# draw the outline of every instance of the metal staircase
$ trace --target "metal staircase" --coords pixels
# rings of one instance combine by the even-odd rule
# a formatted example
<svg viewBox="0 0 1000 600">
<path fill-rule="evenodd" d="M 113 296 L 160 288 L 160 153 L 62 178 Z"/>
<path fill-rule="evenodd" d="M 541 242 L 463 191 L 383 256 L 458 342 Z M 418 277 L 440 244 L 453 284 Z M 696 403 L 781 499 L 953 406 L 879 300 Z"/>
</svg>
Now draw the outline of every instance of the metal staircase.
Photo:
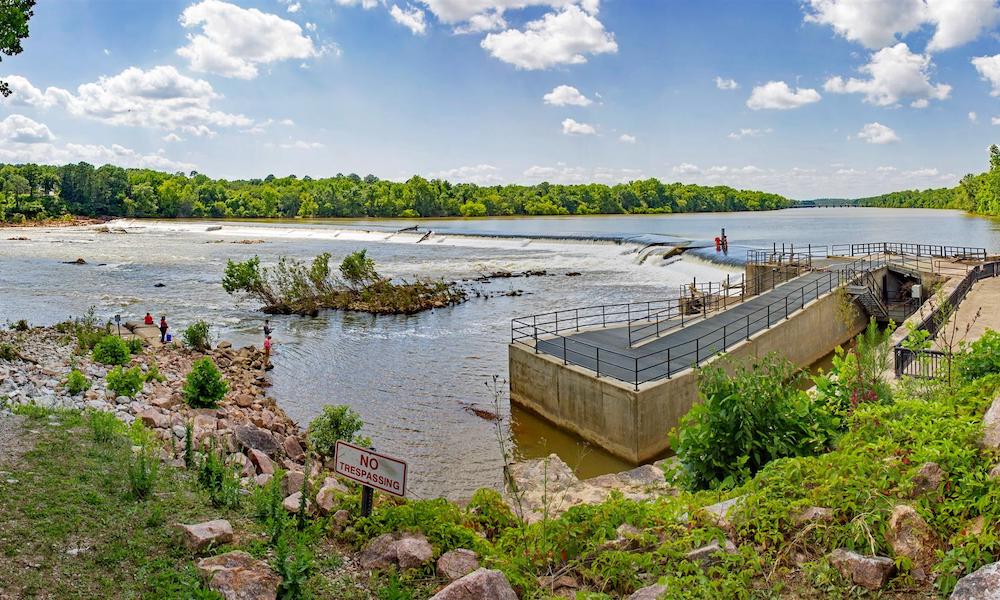
<svg viewBox="0 0 1000 600">
<path fill-rule="evenodd" d="M 859 280 L 852 283 L 846 287 L 847 293 L 863 306 L 870 316 L 874 317 L 877 321 L 889 321 L 889 313 L 885 303 L 882 298 L 882 291 L 871 271 L 867 271 L 860 275 Z"/>
</svg>

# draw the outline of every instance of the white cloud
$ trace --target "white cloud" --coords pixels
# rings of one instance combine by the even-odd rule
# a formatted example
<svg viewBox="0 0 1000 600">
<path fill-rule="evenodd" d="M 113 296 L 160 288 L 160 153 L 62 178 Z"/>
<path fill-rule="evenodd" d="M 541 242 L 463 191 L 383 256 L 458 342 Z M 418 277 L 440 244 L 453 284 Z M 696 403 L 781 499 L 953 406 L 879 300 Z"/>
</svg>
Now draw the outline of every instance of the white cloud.
<svg viewBox="0 0 1000 600">
<path fill-rule="evenodd" d="M 971 62 L 984 81 L 988 81 L 992 85 L 991 96 L 1000 96 L 1000 54 L 992 56 L 982 56 L 972 58 Z"/>
<path fill-rule="evenodd" d="M 968 116 L 969 121 L 973 123 L 977 123 L 978 121 L 978 117 L 976 112 L 970 112 L 969 111 Z"/>
<path fill-rule="evenodd" d="M 379 5 L 379 0 L 336 0 L 336 3 L 342 6 L 360 6 L 365 9 L 369 9 L 374 8 Z"/>
<path fill-rule="evenodd" d="M 689 174 L 694 174 L 701 173 L 701 169 L 696 165 L 689 163 L 682 163 L 677 165 L 672 168 L 672 171 L 676 174 L 684 175 Z"/>
<path fill-rule="evenodd" d="M 19 114 L 13 114 L 0 121 L 0 141 L 7 143 L 15 143 L 30 144 L 53 141 L 54 137 L 50 130 L 46 125 Z"/>
<path fill-rule="evenodd" d="M 102 76 L 95 82 L 81 84 L 74 93 L 62 88 L 49 87 L 43 92 L 22 76 L 14 75 L 5 78 L 14 93 L 2 102 L 11 105 L 24 105 L 42 108 L 62 108 L 73 116 L 89 118 L 108 124 L 148 127 L 170 130 L 178 130 L 197 136 L 213 135 L 216 127 L 247 127 L 253 125 L 253 120 L 243 115 L 216 111 L 212 105 L 220 97 L 207 81 L 181 75 L 173 66 L 158 66 L 147 70 L 131 67 L 114 76 Z"/>
<path fill-rule="evenodd" d="M 533 70 L 544 69 L 559 65 L 587 63 L 587 54 L 617 53 L 618 47 L 613 34 L 606 31 L 602 23 L 594 16 L 574 5 L 570 5 L 558 12 L 548 13 L 541 19 L 529 22 L 524 30 L 510 29 L 497 33 L 490 33 L 481 41 L 481 46 L 496 58 L 520 69 Z"/>
<path fill-rule="evenodd" d="M 464 24 L 456 26 L 452 31 L 456 34 L 469 34 L 496 31 L 504 29 L 508 26 L 507 22 L 504 18 L 501 10 L 475 15 L 469 18 Z"/>
<path fill-rule="evenodd" d="M 295 13 L 299 11 L 302 7 L 301 3 L 297 2 L 294 2 L 289 4 L 288 3 L 287 10 L 289 13 Z"/>
<path fill-rule="evenodd" d="M 177 54 L 188 60 L 191 70 L 244 79 L 253 79 L 259 75 L 259 66 L 291 59 L 307 59 L 321 54 L 310 38 L 304 35 L 300 26 L 296 23 L 273 14 L 262 12 L 256 9 L 245 9 L 220 0 L 205 0 L 185 8 L 179 19 L 182 26 L 189 29 L 201 27 L 200 33 L 188 35 L 188 44 L 178 49 Z"/>
<path fill-rule="evenodd" d="M 591 125 L 578 122 L 571 118 L 568 118 L 562 121 L 562 133 L 568 135 L 592 135 L 596 134 L 596 129 Z"/>
<path fill-rule="evenodd" d="M 561 8 L 572 5 L 578 5 L 589 14 L 596 15 L 599 9 L 599 0 L 419 0 L 442 22 L 452 24 L 469 21 L 476 17 L 490 12 L 501 15 L 507 10 L 513 10 L 522 9 L 533 6 L 543 6 L 555 8 Z M 359 0 L 337 0 L 342 4 L 356 4 Z M 376 0 L 361 0 L 367 3 L 375 4 Z"/>
<path fill-rule="evenodd" d="M 325 148 L 325 144 L 318 142 L 309 142 L 301 140 L 296 140 L 296 141 L 278 144 L 278 147 L 285 149 L 308 150 Z"/>
<path fill-rule="evenodd" d="M 180 142 L 185 140 L 183 138 L 174 133 L 170 133 L 161 139 L 166 142 Z"/>
<path fill-rule="evenodd" d="M 877 122 L 873 122 L 864 125 L 857 135 L 858 138 L 870 144 L 886 144 L 899 141 L 900 139 L 894 130 Z"/>
<path fill-rule="evenodd" d="M 881 173 L 891 173 L 896 171 L 897 169 L 895 167 L 889 166 L 881 166 L 876 168 L 876 172 Z"/>
<path fill-rule="evenodd" d="M 992 117 L 991 120 L 991 124 L 994 125 L 1000 125 L 1000 117 Z"/>
<path fill-rule="evenodd" d="M 628 134 L 622 134 L 619 138 L 619 142 L 630 144 L 634 144 L 637 142 L 637 138 L 635 136 Z"/>
<path fill-rule="evenodd" d="M 569 105 L 585 107 L 590 105 L 594 102 L 580 92 L 577 88 L 567 85 L 560 85 L 542 97 L 545 104 L 556 106 L 565 106 Z"/>
<path fill-rule="evenodd" d="M 940 173 L 937 168 L 924 168 L 903 172 L 902 175 L 909 177 L 932 177 L 936 176 Z"/>
<path fill-rule="evenodd" d="M 957 47 L 976 39 L 982 32 L 991 28 L 1000 20 L 1000 12 L 994 0 L 807 0 L 802 4 L 807 10 L 804 21 L 831 26 L 838 35 L 874 50 L 896 43 L 899 39 L 928 25 L 934 27 L 935 31 L 927 46 L 927 51 L 932 52 Z"/>
<path fill-rule="evenodd" d="M 754 87 L 750 97 L 746 102 L 747 107 L 753 110 L 769 109 L 786 110 L 798 108 L 821 100 L 821 96 L 815 89 L 807 88 L 797 88 L 793 91 L 784 81 L 770 81 L 764 85 Z"/>
<path fill-rule="evenodd" d="M 106 56 L 110 56 L 111 55 L 111 51 L 109 49 L 105 48 L 104 47 L 103 52 Z"/>
<path fill-rule="evenodd" d="M 860 73 L 869 75 L 869 79 L 850 78 L 846 81 L 840 76 L 829 78 L 823 87 L 826 91 L 834 93 L 862 93 L 866 102 L 879 106 L 892 106 L 904 99 L 911 99 L 910 106 L 917 108 L 925 108 L 931 100 L 942 100 L 949 97 L 952 86 L 945 84 L 931 84 L 930 79 L 930 71 L 933 66 L 928 55 L 913 54 L 904 42 L 885 48 L 873 54 L 869 63 L 859 68 Z"/>
<path fill-rule="evenodd" d="M 304 26 L 307 31 L 314 32 L 317 30 L 317 26 L 315 23 L 311 22 L 306 22 Z"/>
<path fill-rule="evenodd" d="M 773 132 L 773 129 L 769 128 L 762 129 L 750 128 L 742 128 L 737 131 L 729 133 L 727 137 L 733 140 L 740 140 L 746 137 L 758 137 Z"/>
<path fill-rule="evenodd" d="M 390 14 L 396 22 L 408 28 L 415 35 L 423 35 L 426 31 L 425 11 L 415 7 L 411 7 L 405 10 L 400 8 L 394 4 L 390 10 Z"/>
<path fill-rule="evenodd" d="M 716 87 L 721 90 L 734 90 L 739 89 L 739 84 L 733 79 L 725 79 L 720 76 L 716 76 L 715 81 Z"/>
<path fill-rule="evenodd" d="M 434 172 L 430 174 L 431 178 L 441 179 L 457 183 L 473 183 L 479 185 L 495 185 L 503 183 L 503 180 L 499 173 L 499 169 L 493 165 L 485 164 L 465 166 Z"/>
<path fill-rule="evenodd" d="M 576 184 L 598 182 L 610 184 L 634 181 L 643 178 L 642 171 L 638 169 L 597 167 L 590 169 L 583 167 L 575 167 L 558 162 L 556 166 L 532 166 L 524 171 L 523 176 L 530 182 L 535 183 L 543 181 L 560 184 Z"/>
</svg>

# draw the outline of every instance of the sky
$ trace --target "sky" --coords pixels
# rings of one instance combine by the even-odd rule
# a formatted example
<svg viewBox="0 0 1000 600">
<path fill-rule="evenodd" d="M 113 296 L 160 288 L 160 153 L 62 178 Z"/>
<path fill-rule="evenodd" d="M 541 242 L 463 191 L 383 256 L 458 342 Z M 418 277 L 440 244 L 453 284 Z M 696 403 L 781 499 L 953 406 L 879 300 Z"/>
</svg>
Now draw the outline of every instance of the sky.
<svg viewBox="0 0 1000 600">
<path fill-rule="evenodd" d="M 289 175 L 320 177 L 351 172 L 400 181 L 418 175 L 489 185 L 504 183 L 614 183 L 644 178 L 765 190 L 794 198 L 857 197 L 904 189 L 953 186 L 963 174 L 986 170 L 988 148 L 1000 135 L 1000 0 L 299 0 L 103 1 L 62 0 L 37 4 L 23 53 L 0 61 L 0 76 L 15 93 L 0 103 L 0 161 L 62 163 L 84 161 L 200 173 L 229 179 Z"/>
</svg>

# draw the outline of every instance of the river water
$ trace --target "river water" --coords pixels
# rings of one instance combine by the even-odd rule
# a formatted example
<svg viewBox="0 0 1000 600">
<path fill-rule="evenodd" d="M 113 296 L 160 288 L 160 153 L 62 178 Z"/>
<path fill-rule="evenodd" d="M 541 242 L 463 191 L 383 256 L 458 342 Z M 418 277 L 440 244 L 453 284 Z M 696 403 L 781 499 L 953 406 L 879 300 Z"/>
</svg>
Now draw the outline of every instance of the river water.
<svg viewBox="0 0 1000 600">
<path fill-rule="evenodd" d="M 48 324 L 80 314 L 93 304 L 102 317 L 140 318 L 146 311 L 166 315 L 176 331 L 201 317 L 213 323 L 216 333 L 237 345 L 261 343 L 261 315 L 253 304 L 239 303 L 220 288 L 225 261 L 259 255 L 265 264 L 282 255 L 305 259 L 327 251 L 336 258 L 365 247 L 383 274 L 399 278 L 429 277 L 459 280 L 497 271 L 546 270 L 549 275 L 471 284 L 486 294 L 522 289 L 523 295 L 472 299 L 466 304 L 405 317 L 332 312 L 316 317 L 274 317 L 276 334 L 272 393 L 291 417 L 305 425 L 326 404 L 349 404 L 364 417 L 366 433 L 380 450 L 409 460 L 413 495 L 463 497 L 479 487 L 499 485 L 501 460 L 493 425 L 470 409 L 492 410 L 492 395 L 486 384 L 496 375 L 506 378 L 511 317 L 580 306 L 667 298 L 690 280 L 717 281 L 737 272 L 740 247 L 770 246 L 775 241 L 799 245 L 878 241 L 896 241 L 979 246 L 1000 252 L 1000 223 L 952 211 L 844 208 L 838 209 L 796 209 L 764 213 L 424 220 L 419 233 L 394 233 L 415 221 L 272 221 L 268 222 L 120 221 L 111 225 L 128 234 L 100 233 L 92 228 L 2 230 L 0 237 L 0 321 L 24 318 L 35 324 Z M 510 408 L 504 396 L 500 416 L 512 425 L 515 449 L 522 458 L 557 452 L 584 477 L 625 468 L 624 464 L 529 415 Z M 649 243 L 681 243 L 710 247 L 667 260 L 649 252 Z M 725 226 L 733 257 L 720 257 L 707 242 Z M 244 239 L 265 240 L 252 246 L 232 243 Z M 90 263 L 83 266 L 62 264 L 80 257 Z M 418 244 L 425 230 L 436 234 Z"/>
</svg>

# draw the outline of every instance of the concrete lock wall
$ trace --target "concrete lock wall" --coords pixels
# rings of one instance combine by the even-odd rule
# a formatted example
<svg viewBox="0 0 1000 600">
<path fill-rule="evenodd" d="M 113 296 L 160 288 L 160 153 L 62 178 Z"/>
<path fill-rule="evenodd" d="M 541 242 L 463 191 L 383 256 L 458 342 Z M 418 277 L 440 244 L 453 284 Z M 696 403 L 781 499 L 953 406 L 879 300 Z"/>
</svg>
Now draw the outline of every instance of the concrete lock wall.
<svg viewBox="0 0 1000 600">
<path fill-rule="evenodd" d="M 509 347 L 509 364 L 511 400 L 545 418 L 557 426 L 575 433 L 615 455 L 634 463 L 649 461 L 663 454 L 668 448 L 667 434 L 698 400 L 696 370 L 688 369 L 671 378 L 640 385 L 638 392 L 631 385 L 606 377 L 596 378 L 594 372 L 572 365 L 563 365 L 561 359 L 543 353 L 535 354 L 533 348 L 512 343 Z M 869 317 L 860 309 L 850 323 L 845 323 L 841 311 L 842 294 L 832 293 L 812 302 L 785 320 L 756 334 L 709 363 L 725 356 L 737 361 L 761 357 L 771 352 L 779 353 L 802 368 L 814 363 L 839 345 L 846 343 L 865 328 Z"/>
</svg>

